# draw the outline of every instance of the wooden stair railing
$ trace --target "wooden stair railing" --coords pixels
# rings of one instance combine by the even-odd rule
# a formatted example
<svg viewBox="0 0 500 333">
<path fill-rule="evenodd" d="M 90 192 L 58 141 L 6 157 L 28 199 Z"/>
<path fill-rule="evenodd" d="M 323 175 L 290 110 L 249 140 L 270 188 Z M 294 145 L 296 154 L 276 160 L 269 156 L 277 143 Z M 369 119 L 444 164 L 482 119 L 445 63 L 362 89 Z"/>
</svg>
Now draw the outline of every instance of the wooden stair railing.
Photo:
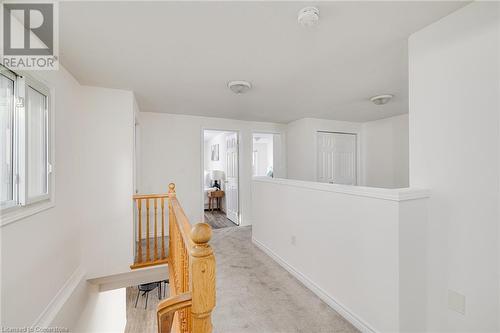
<svg viewBox="0 0 500 333">
<path fill-rule="evenodd" d="M 192 297 L 191 293 L 185 293 L 177 296 L 171 297 L 162 302 L 158 305 L 157 312 L 158 332 L 166 332 L 170 333 L 172 329 L 174 322 L 174 317 L 178 310 L 183 310 L 191 306 L 192 306 Z"/>
<path fill-rule="evenodd" d="M 130 267 L 132 269 L 142 268 L 150 266 L 159 265 L 168 263 L 168 259 L 166 251 L 165 236 L 165 227 L 166 223 L 165 218 L 165 202 L 168 198 L 168 194 L 153 194 L 149 195 L 134 195 L 133 198 L 137 212 L 136 245 L 136 252 L 134 262 Z M 151 214 L 153 213 L 153 226 L 154 233 L 151 236 Z M 151 251 L 151 237 L 153 241 L 153 251 Z M 151 201 L 153 206 L 153 211 L 151 213 Z M 160 212 L 157 210 L 160 205 Z"/>
<path fill-rule="evenodd" d="M 154 195 L 134 196 L 140 213 L 142 204 L 138 200 L 146 200 L 146 209 L 149 217 L 148 201 L 152 199 L 161 200 L 162 214 L 162 241 L 164 237 L 163 229 L 165 224 L 164 213 L 164 197 L 168 198 L 168 226 L 169 230 L 168 247 L 168 255 L 156 257 L 158 243 L 154 242 L 155 256 L 153 261 L 148 254 L 150 250 L 149 241 L 149 218 L 147 218 L 146 247 L 146 260 L 134 263 L 130 268 L 138 268 L 160 264 L 165 260 L 168 264 L 170 297 L 159 303 L 157 310 L 158 333 L 169 333 L 173 330 L 177 333 L 212 333 L 211 313 L 215 306 L 215 257 L 209 243 L 212 233 L 211 227 L 205 223 L 198 223 L 192 227 L 176 196 L 175 185 L 170 183 L 168 195 Z M 138 248 L 136 258 L 142 258 L 142 236 L 139 236 Z M 139 212 L 138 223 L 138 230 L 141 231 L 141 215 Z M 156 217 L 155 219 L 155 237 L 156 233 Z M 155 202 L 155 217 L 157 206 Z"/>
</svg>

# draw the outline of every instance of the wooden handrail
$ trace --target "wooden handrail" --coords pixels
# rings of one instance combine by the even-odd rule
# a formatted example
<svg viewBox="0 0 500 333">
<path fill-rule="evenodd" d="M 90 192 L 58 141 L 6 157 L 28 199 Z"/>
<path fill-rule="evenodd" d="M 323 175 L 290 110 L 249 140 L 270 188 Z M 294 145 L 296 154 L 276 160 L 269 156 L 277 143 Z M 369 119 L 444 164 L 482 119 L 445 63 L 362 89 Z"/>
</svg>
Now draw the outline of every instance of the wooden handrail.
<svg viewBox="0 0 500 333">
<path fill-rule="evenodd" d="M 137 241 L 136 261 L 130 268 L 139 268 L 161 264 L 168 263 L 170 297 L 157 306 L 158 333 L 170 333 L 172 326 L 177 333 L 212 333 L 211 313 L 215 306 L 215 259 L 212 248 L 209 244 L 212 233 L 211 227 L 205 223 L 198 223 L 192 227 L 177 198 L 175 190 L 175 184 L 171 183 L 167 194 L 137 195 L 133 197 L 138 212 L 137 223 L 138 236 Z M 168 202 L 168 253 L 165 257 L 165 202 L 166 198 Z M 150 234 L 150 221 L 154 221 L 153 257 L 151 257 Z M 146 259 L 143 258 L 143 238 L 146 238 Z M 146 237 L 142 235 L 144 220 L 146 221 Z M 161 230 L 161 244 L 157 241 L 158 230 Z M 146 209 L 145 219 L 142 217 L 144 205 Z M 150 219 L 151 211 L 153 206 L 154 218 Z M 158 219 L 161 219 L 161 227 L 158 227 Z M 149 202 L 153 200 L 153 205 Z"/>
<path fill-rule="evenodd" d="M 140 199 L 151 199 L 168 198 L 168 194 L 144 194 L 140 195 L 133 195 L 133 199 L 135 200 Z"/>
<path fill-rule="evenodd" d="M 176 196 L 174 184 L 169 184 L 169 248 L 170 252 L 169 259 L 170 295 L 174 296 L 190 292 L 192 296 L 192 302 L 191 306 L 178 310 L 176 332 L 183 333 L 212 333 L 211 313 L 215 305 L 215 259 L 212 249 L 208 243 L 211 238 L 212 231 L 210 225 L 203 223 L 198 223 L 192 227 Z"/>
<path fill-rule="evenodd" d="M 176 197 L 174 191 L 174 195 L 169 197 L 169 201 L 171 202 L 173 213 L 175 215 L 175 219 L 179 227 L 180 232 L 182 236 L 184 242 L 190 249 L 193 245 L 193 244 L 189 236 L 191 229 L 191 225 L 185 213 Z"/>
<path fill-rule="evenodd" d="M 174 323 L 174 316 L 177 311 L 184 309 L 192 305 L 192 297 L 191 293 L 184 293 L 167 299 L 159 303 L 157 309 L 157 313 L 158 333 L 171 333 L 172 327 Z"/>
</svg>

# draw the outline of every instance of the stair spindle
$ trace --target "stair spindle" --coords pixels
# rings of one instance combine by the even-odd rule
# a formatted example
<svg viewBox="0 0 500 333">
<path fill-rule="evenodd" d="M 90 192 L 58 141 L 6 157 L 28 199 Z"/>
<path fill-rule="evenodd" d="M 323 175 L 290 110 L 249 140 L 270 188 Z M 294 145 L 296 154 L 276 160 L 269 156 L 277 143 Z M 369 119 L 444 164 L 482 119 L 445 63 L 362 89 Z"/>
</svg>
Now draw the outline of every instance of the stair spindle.
<svg viewBox="0 0 500 333">
<path fill-rule="evenodd" d="M 151 260 L 150 253 L 150 210 L 150 203 L 149 199 L 146 199 L 146 214 L 147 212 L 146 221 L 147 222 L 146 229 L 146 261 L 150 261 Z"/>
<path fill-rule="evenodd" d="M 165 254 L 165 240 L 164 242 L 165 234 L 164 235 L 165 227 L 165 210 L 164 199 L 162 196 L 161 201 L 161 209 L 162 213 L 161 228 L 161 244 L 162 248 L 161 253 L 161 257 L 162 259 L 166 257 Z"/>
<path fill-rule="evenodd" d="M 157 260 L 158 258 L 158 246 L 157 237 L 158 239 L 157 230 L 157 213 L 158 207 L 157 202 L 157 198 L 155 198 L 154 201 L 154 260 Z"/>
<path fill-rule="evenodd" d="M 136 262 L 140 263 L 141 262 L 142 262 L 142 216 L 142 204 L 141 206 L 142 201 L 141 199 L 137 199 L 136 201 L 138 210 L 138 236 L 137 251 L 137 255 Z"/>
</svg>

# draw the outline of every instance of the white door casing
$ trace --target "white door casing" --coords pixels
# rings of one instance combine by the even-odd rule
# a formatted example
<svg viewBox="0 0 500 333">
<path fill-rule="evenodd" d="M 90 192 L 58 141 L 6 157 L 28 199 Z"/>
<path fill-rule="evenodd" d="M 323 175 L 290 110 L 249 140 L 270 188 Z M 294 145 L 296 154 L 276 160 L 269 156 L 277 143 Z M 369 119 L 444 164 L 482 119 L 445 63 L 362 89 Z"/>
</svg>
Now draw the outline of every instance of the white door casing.
<svg viewBox="0 0 500 333">
<path fill-rule="evenodd" d="M 231 133 L 226 135 L 226 173 L 227 173 L 225 185 L 226 207 L 226 214 L 228 219 L 239 225 L 239 209 L 238 186 L 238 133 Z"/>
<path fill-rule="evenodd" d="M 317 173 L 317 182 L 341 184 L 356 185 L 357 181 L 356 177 L 357 163 L 356 140 L 356 134 L 344 133 L 339 133 L 317 132 Z"/>
</svg>

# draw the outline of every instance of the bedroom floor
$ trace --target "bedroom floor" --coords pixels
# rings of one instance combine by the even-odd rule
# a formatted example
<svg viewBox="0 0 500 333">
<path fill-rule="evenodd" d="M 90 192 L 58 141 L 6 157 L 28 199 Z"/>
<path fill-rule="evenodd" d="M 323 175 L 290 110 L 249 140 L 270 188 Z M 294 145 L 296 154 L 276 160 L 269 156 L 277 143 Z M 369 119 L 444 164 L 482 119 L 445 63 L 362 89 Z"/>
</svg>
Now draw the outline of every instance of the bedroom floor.
<svg viewBox="0 0 500 333">
<path fill-rule="evenodd" d="M 213 229 L 218 229 L 230 227 L 236 227 L 237 225 L 227 218 L 225 213 L 222 211 L 216 210 L 212 211 L 208 210 L 205 210 L 204 214 L 205 220 L 205 222 L 209 224 Z"/>
</svg>

